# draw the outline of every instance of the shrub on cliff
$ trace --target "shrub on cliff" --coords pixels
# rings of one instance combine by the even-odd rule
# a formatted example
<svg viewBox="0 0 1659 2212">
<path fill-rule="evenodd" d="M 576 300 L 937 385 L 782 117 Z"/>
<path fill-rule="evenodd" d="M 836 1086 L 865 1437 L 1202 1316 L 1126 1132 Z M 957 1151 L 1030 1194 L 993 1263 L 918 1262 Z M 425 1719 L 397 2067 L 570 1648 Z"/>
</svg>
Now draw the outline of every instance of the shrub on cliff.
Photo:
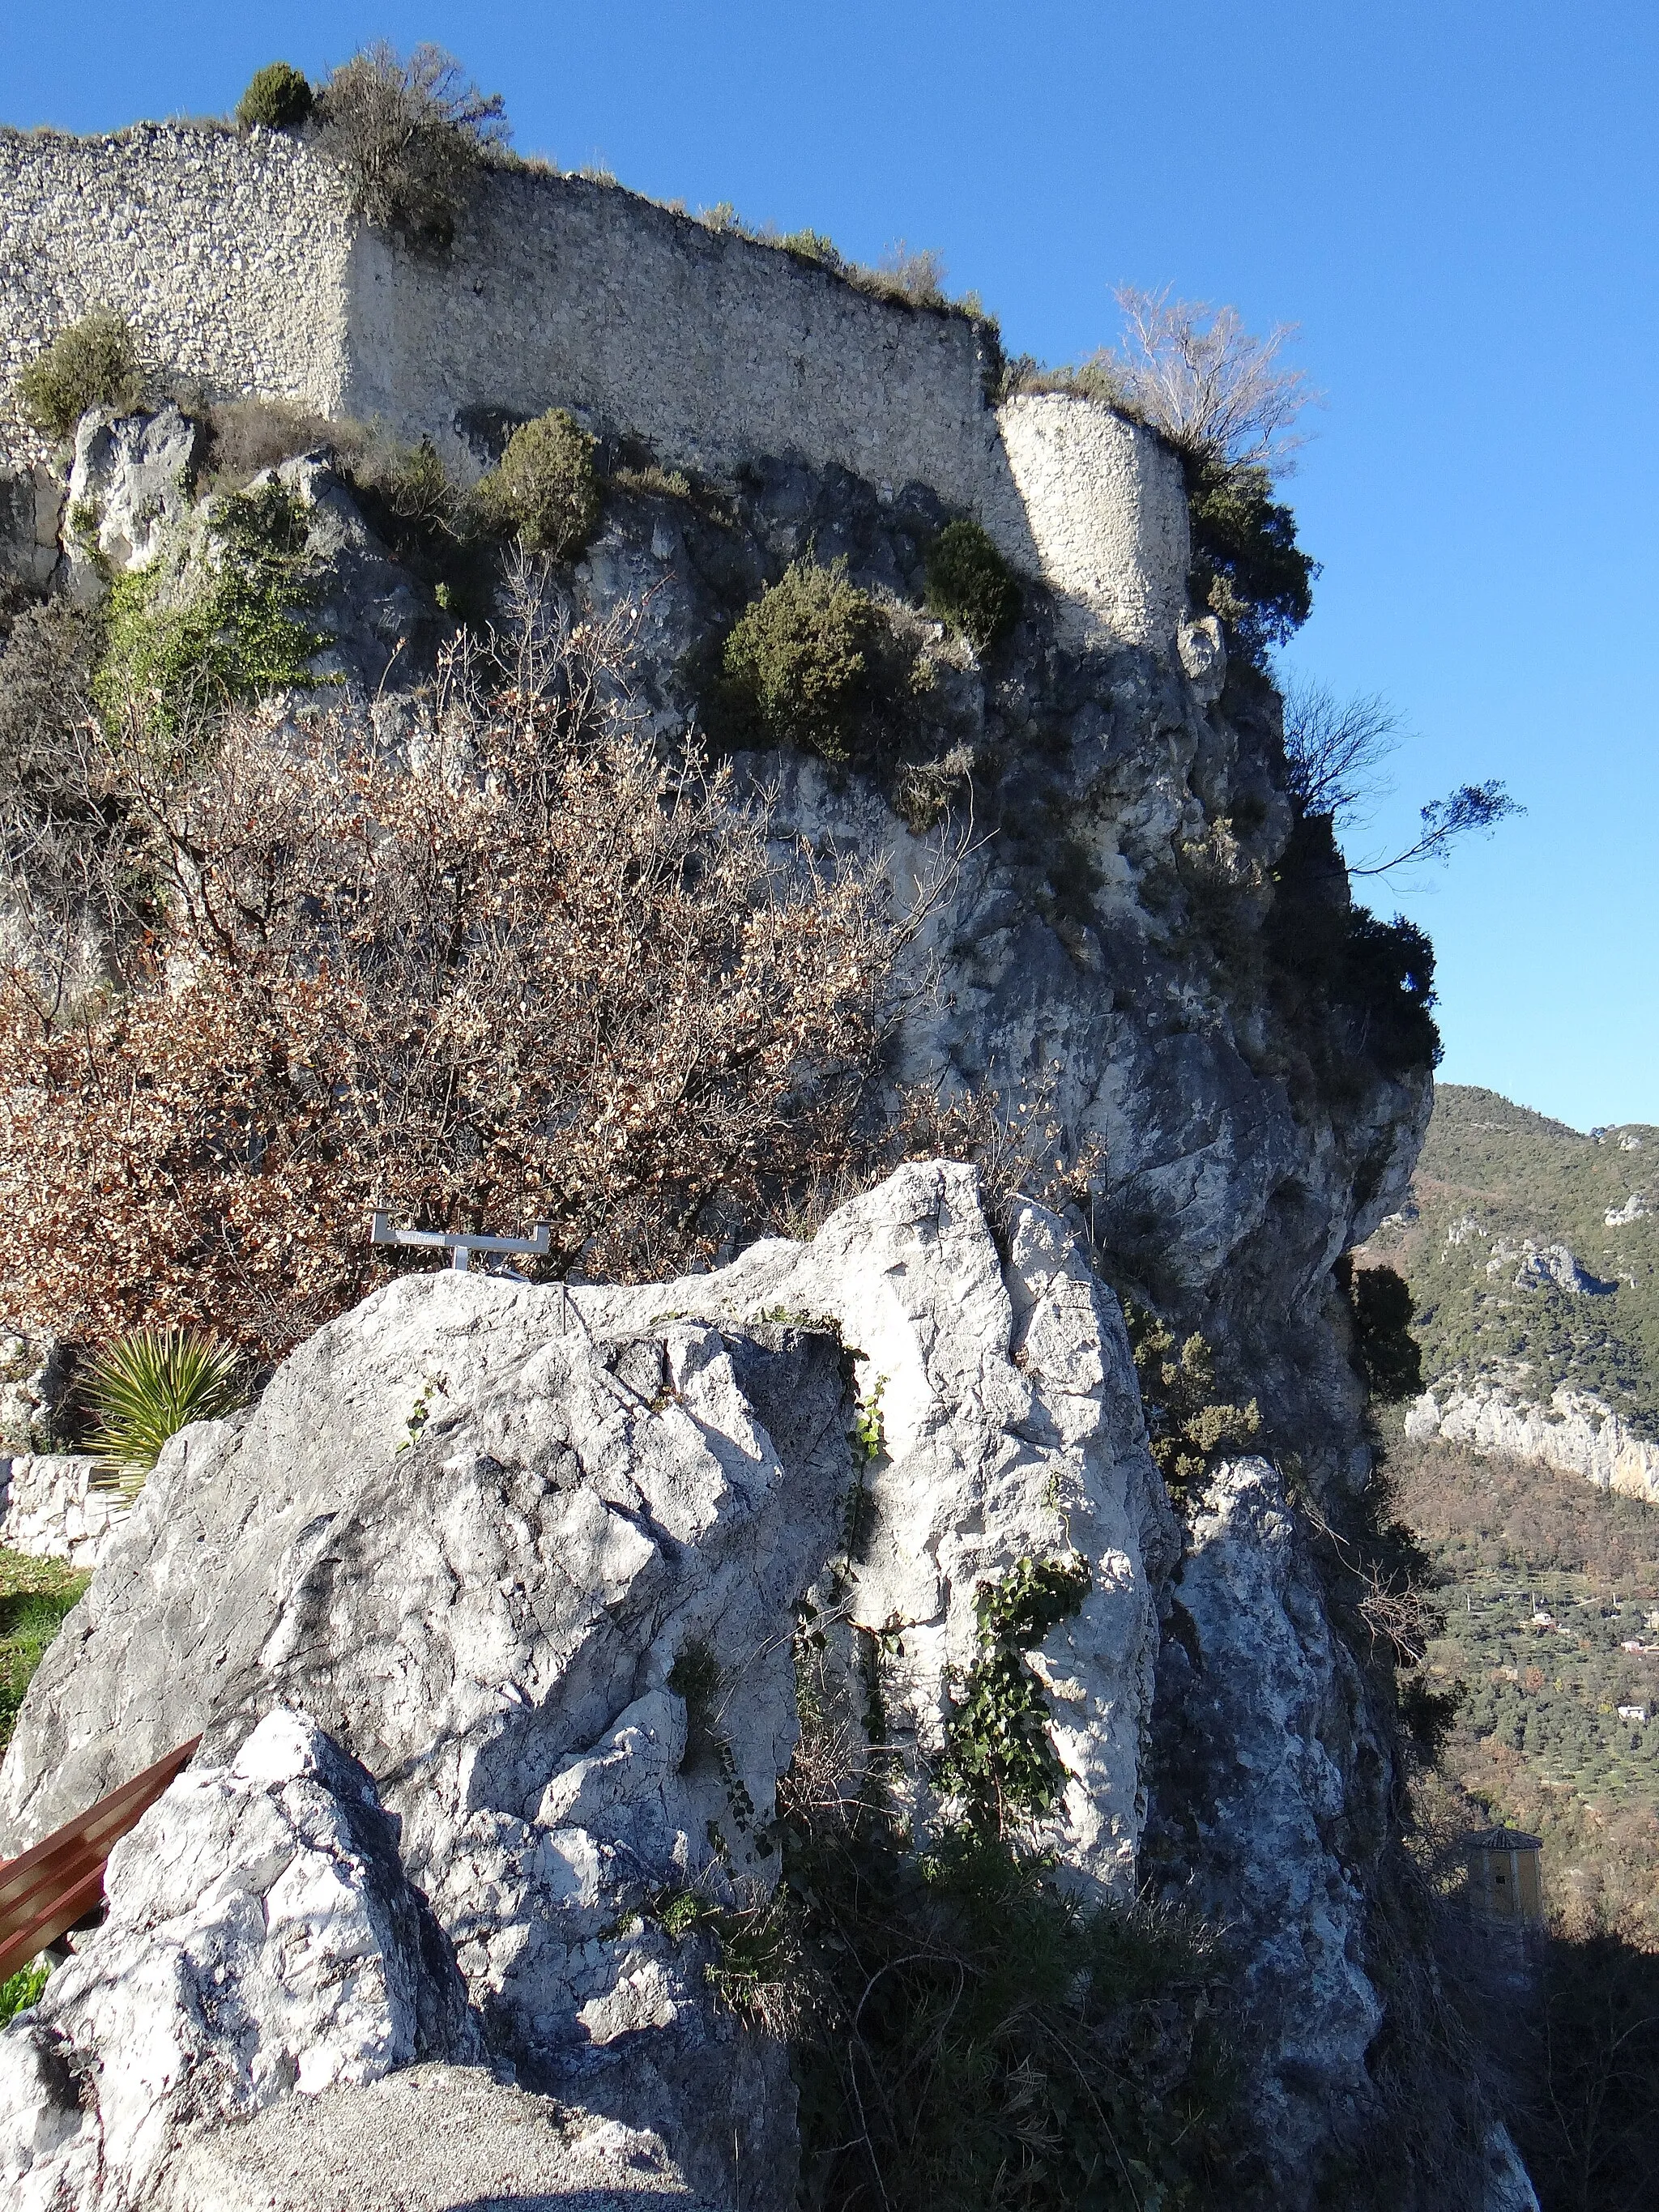
<svg viewBox="0 0 1659 2212">
<path fill-rule="evenodd" d="M 1155 1315 L 1127 1304 L 1125 1312 L 1146 1417 L 1152 1456 L 1167 1486 L 1178 1492 L 1202 1480 L 1215 1456 L 1224 1449 L 1247 1450 L 1261 1430 L 1261 1415 L 1255 1399 L 1240 1406 L 1218 1399 L 1211 1348 L 1205 1338 L 1195 1331 L 1178 1345 L 1172 1329 Z"/>
<path fill-rule="evenodd" d="M 760 743 L 795 743 L 833 762 L 846 761 L 856 749 L 859 711 L 865 697 L 869 653 L 874 641 L 878 618 L 873 601 L 848 580 L 844 559 L 823 566 L 806 555 L 795 562 L 744 611 L 727 637 L 722 653 L 726 702 Z"/>
<path fill-rule="evenodd" d="M 45 352 L 26 366 L 17 379 L 17 393 L 23 414 L 32 426 L 58 440 L 71 438 L 82 416 L 94 406 L 109 406 L 124 412 L 135 409 L 143 399 L 145 379 L 137 338 L 127 322 L 113 313 L 96 310 L 59 332 Z"/>
<path fill-rule="evenodd" d="M 1005 560 L 981 526 L 967 519 L 949 523 L 933 541 L 926 556 L 926 603 L 930 610 L 961 630 L 981 653 L 1012 628 L 1019 611 L 1019 592 Z"/>
<path fill-rule="evenodd" d="M 1244 656 L 1257 666 L 1265 665 L 1270 647 L 1286 642 L 1311 613 L 1311 586 L 1319 567 L 1297 544 L 1294 514 L 1287 505 L 1272 498 L 1272 480 L 1266 468 L 1201 458 L 1186 465 L 1192 538 L 1191 593 L 1196 601 L 1221 617 Z"/>
<path fill-rule="evenodd" d="M 560 562 L 574 559 L 585 546 L 599 519 L 601 495 L 592 459 L 593 442 L 566 410 L 554 410 L 514 429 L 498 465 L 478 485 L 477 498 L 485 519 L 496 527 L 514 532 L 529 551 L 546 553 Z"/>
<path fill-rule="evenodd" d="M 325 641 L 298 618 L 315 598 L 304 556 L 307 530 L 302 511 L 286 489 L 272 482 L 250 492 L 226 495 L 214 503 L 210 517 L 222 558 L 198 572 L 172 575 L 161 567 L 117 576 L 109 593 L 106 651 L 93 684 L 93 696 L 110 724 L 135 717 L 153 741 L 173 742 L 226 704 L 310 682 L 310 662 Z"/>
<path fill-rule="evenodd" d="M 125 811 L 159 895 L 135 914 L 111 963 L 119 978 L 68 996 L 49 931 L 15 950 L 0 980 L 0 1093 L 8 1111 L 0 1188 L 11 1294 L 41 1322 L 80 1338 L 144 1326 L 212 1325 L 242 1344 L 275 1352 L 362 1294 L 383 1264 L 367 1241 L 374 1206 L 422 1226 L 552 1227 L 552 1268 L 654 1278 L 714 1251 L 730 1218 L 836 1158 L 848 1095 L 870 1059 L 873 1000 L 890 952 L 872 895 L 854 872 L 820 882 L 808 862 L 784 875 L 769 859 L 766 820 L 694 759 L 663 763 L 625 707 L 630 615 L 572 626 L 526 588 L 507 632 L 451 651 L 418 745 L 393 749 L 343 706 L 295 723 L 234 710 L 207 746 L 161 752 L 131 717 L 88 732 L 88 781 Z"/>
<path fill-rule="evenodd" d="M 489 149 L 504 143 L 507 135 L 500 94 L 486 95 L 464 76 L 459 64 L 439 46 L 419 45 L 404 62 L 386 41 L 377 41 L 336 70 L 320 89 L 316 109 L 322 146 L 341 164 L 349 179 L 354 211 L 375 226 L 398 233 L 413 246 L 439 252 L 449 246 L 478 168 Z"/>
<path fill-rule="evenodd" d="M 313 90 L 305 75 L 285 62 L 278 61 L 260 68 L 251 79 L 234 112 L 234 120 L 244 131 L 257 127 L 276 131 L 293 129 L 304 122 L 312 112 L 314 100 Z"/>
</svg>

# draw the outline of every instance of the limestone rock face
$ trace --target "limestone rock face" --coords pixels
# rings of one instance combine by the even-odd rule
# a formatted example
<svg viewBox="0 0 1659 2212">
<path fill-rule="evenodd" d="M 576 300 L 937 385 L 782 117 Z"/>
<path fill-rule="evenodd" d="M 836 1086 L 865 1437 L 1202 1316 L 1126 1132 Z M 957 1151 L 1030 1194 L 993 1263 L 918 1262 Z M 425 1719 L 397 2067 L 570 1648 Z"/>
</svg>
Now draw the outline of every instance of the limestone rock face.
<svg viewBox="0 0 1659 2212">
<path fill-rule="evenodd" d="M 106 1920 L 52 1977 L 40 2002 L 0 2036 L 0 2179 L 17 2212 L 77 2204 L 111 2212 L 141 2202 L 186 2126 L 238 2119 L 295 2090 L 312 2095 L 331 2085 L 362 2086 L 420 2057 L 471 2055 L 476 2046 L 459 1972 L 428 1909 L 410 1885 L 368 1776 L 304 1717 L 277 1709 L 266 1715 L 228 1766 L 198 1766 L 179 1778 L 110 1857 Z"/>
<path fill-rule="evenodd" d="M 1366 2051 L 1382 2021 L 1382 2002 L 1361 1966 L 1367 1899 L 1352 1868 L 1385 1829 L 1387 1763 L 1369 1725 L 1358 1667 L 1330 1627 L 1318 1582 L 1301 1547 L 1277 1470 L 1252 1457 L 1220 1465 L 1194 1506 L 1188 1547 L 1169 1589 L 1171 1623 L 1158 1674 L 1160 1767 L 1154 1796 L 1183 1817 L 1160 1812 L 1149 1831 L 1144 1863 L 1152 1884 L 1171 1863 L 1188 1871 L 1183 1895 L 1201 1911 L 1232 1926 L 1242 1942 L 1257 2051 L 1257 2093 L 1285 2166 L 1364 2119 Z"/>
<path fill-rule="evenodd" d="M 143 570 L 158 560 L 168 532 L 176 529 L 190 512 L 189 477 L 198 434 L 198 427 L 169 402 L 155 414 L 122 416 L 101 407 L 87 413 L 78 427 L 69 488 L 64 533 L 69 589 L 75 596 L 93 601 L 101 596 L 107 574 Z"/>
<path fill-rule="evenodd" d="M 787 2202 L 793 2179 L 793 2100 L 783 2057 L 714 2006 L 698 1940 L 673 1941 L 653 1910 L 661 1893 L 695 1885 L 719 1902 L 763 1893 L 775 1878 L 775 1788 L 797 1741 L 793 1644 L 797 1606 L 834 1565 L 839 1657 L 850 1668 L 860 1633 L 903 1646 L 880 1666 L 891 1741 L 923 1802 L 927 1753 L 944 1741 L 951 1670 L 975 1657 L 974 1589 L 1025 1556 L 1079 1555 L 1091 1568 L 1089 1596 L 1039 1651 L 1069 1784 L 1048 1839 L 1085 1887 L 1127 1887 L 1144 1811 L 1139 1766 L 1158 1632 L 1149 1567 L 1173 1556 L 1172 1523 L 1146 1449 L 1123 1324 L 1054 1216 L 1025 1208 L 1001 1262 L 967 1167 L 918 1164 L 834 1214 L 811 1246 L 764 1243 L 720 1273 L 638 1290 L 547 1288 L 454 1272 L 399 1277 L 292 1356 L 253 1412 L 174 1438 L 34 1680 L 0 1780 L 0 1851 L 26 1844 L 199 1728 L 215 1766 L 248 1760 L 280 1714 L 302 1712 L 375 1777 L 407 1869 L 452 1946 L 487 2048 L 531 2082 L 629 2127 L 656 2129 L 691 2187 L 730 2191 L 735 2137 L 749 2203 Z M 880 1444 L 855 1460 L 847 1434 L 859 1401 Z"/>
<path fill-rule="evenodd" d="M 1451 1376 L 1437 1382 L 1413 1403 L 1405 1418 L 1406 1434 L 1415 1441 L 1434 1437 L 1555 1469 L 1624 1495 L 1659 1504 L 1659 1443 L 1642 1437 L 1607 1402 L 1592 1393 L 1563 1386 L 1553 1390 L 1548 1406 L 1540 1405 L 1499 1378 Z"/>
</svg>

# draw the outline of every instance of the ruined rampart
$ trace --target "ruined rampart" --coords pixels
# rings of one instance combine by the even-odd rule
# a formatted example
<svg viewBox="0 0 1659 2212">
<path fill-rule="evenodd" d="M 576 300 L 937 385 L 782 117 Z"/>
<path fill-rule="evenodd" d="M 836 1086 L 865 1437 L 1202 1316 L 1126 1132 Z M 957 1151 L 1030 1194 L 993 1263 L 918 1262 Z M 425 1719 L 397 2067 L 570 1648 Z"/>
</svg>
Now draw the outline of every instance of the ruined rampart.
<svg viewBox="0 0 1659 2212">
<path fill-rule="evenodd" d="M 255 392 L 374 422 L 477 463 L 479 424 L 566 405 L 592 428 L 641 439 L 663 463 L 720 475 L 769 455 L 843 467 L 881 487 L 919 482 L 984 525 L 1018 568 L 1047 578 L 1091 630 L 1164 648 L 1186 611 L 1187 519 L 1177 465 L 1153 437 L 1105 410 L 1054 395 L 988 403 L 981 333 L 967 317 L 882 301 L 789 253 L 586 179 L 510 168 L 486 172 L 450 253 L 422 258 L 352 220 L 338 171 L 302 141 L 143 125 L 104 138 L 0 133 L 0 371 L 9 396 L 18 369 L 64 326 L 96 307 L 115 309 L 136 325 L 159 370 L 223 397 Z M 13 477 L 45 456 L 7 398 L 0 438 Z"/>
</svg>

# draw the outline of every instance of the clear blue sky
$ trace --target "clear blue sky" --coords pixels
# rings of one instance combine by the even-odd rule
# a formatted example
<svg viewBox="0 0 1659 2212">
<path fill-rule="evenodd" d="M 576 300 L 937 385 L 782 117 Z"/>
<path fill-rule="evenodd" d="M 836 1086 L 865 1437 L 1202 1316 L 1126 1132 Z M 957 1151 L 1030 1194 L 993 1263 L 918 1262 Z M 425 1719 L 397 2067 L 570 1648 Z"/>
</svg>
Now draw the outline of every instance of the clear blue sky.
<svg viewBox="0 0 1659 2212">
<path fill-rule="evenodd" d="M 1329 397 L 1290 493 L 1324 574 L 1294 661 L 1341 690 L 1384 692 L 1413 732 L 1392 766 L 1397 789 L 1355 845 L 1380 854 L 1409 843 L 1419 805 L 1462 782 L 1498 775 L 1529 811 L 1440 871 L 1371 886 L 1376 903 L 1422 921 L 1438 946 L 1446 1079 L 1485 1083 L 1578 1125 L 1658 1117 L 1659 624 L 1655 619 L 1659 322 L 1659 9 L 1651 0 L 1468 5 L 1468 0 L 1234 0 L 820 4 L 633 5 L 103 5 L 0 0 L 0 118 L 93 131 L 146 116 L 226 110 L 255 66 L 280 55 L 316 76 L 370 37 L 438 40 L 507 100 L 520 150 L 611 167 L 626 184 L 696 206 L 730 199 L 748 221 L 817 227 L 866 260 L 899 238 L 942 250 L 956 287 L 979 290 L 1014 350 L 1073 358 L 1115 334 L 1111 287 L 1121 280 L 1238 306 L 1252 326 L 1299 322 L 1299 356 Z"/>
</svg>

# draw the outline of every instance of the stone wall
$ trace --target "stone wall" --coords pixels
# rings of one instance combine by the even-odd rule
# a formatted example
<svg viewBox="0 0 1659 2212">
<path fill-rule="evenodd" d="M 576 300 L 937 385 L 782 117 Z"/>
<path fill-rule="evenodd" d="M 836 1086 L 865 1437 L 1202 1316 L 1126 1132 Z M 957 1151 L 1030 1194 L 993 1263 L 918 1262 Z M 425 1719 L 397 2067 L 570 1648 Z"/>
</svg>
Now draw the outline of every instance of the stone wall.
<svg viewBox="0 0 1659 2212">
<path fill-rule="evenodd" d="M 161 373 L 220 395 L 258 392 L 384 423 L 399 439 L 427 438 L 473 470 L 488 456 L 484 425 L 567 405 L 592 428 L 642 439 L 662 463 L 727 476 L 763 455 L 843 467 L 882 488 L 918 482 L 982 522 L 1015 566 L 1054 585 L 1077 633 L 1167 649 L 1186 611 L 1187 520 L 1179 465 L 1156 438 L 1104 410 L 1055 396 L 989 404 L 981 332 L 966 316 L 883 301 L 778 248 L 718 230 L 613 186 L 526 169 L 487 172 L 450 255 L 418 257 L 351 221 L 337 171 L 301 141 L 144 125 L 103 139 L 0 133 L 0 379 L 6 386 L 58 329 L 96 307 L 114 308 L 136 325 Z M 44 454 L 6 399 L 0 415 L 0 460 L 16 479 Z"/>
<path fill-rule="evenodd" d="M 85 1455 L 42 1454 L 0 1457 L 0 1547 L 34 1557 L 63 1559 L 79 1570 L 98 1565 L 109 1537 L 125 1521 L 130 1503 L 117 1491 L 94 1481 L 98 1462 Z"/>
<path fill-rule="evenodd" d="M 224 396 L 251 391 L 305 400 L 325 413 L 338 413 L 344 376 L 345 307 L 353 231 L 337 178 L 300 145 L 279 134 L 230 134 L 147 124 L 102 138 L 0 131 L 0 438 L 15 461 L 43 458 L 45 447 L 18 420 L 12 395 L 16 372 L 65 325 L 98 307 L 118 311 L 136 326 L 157 369 Z"/>
</svg>

